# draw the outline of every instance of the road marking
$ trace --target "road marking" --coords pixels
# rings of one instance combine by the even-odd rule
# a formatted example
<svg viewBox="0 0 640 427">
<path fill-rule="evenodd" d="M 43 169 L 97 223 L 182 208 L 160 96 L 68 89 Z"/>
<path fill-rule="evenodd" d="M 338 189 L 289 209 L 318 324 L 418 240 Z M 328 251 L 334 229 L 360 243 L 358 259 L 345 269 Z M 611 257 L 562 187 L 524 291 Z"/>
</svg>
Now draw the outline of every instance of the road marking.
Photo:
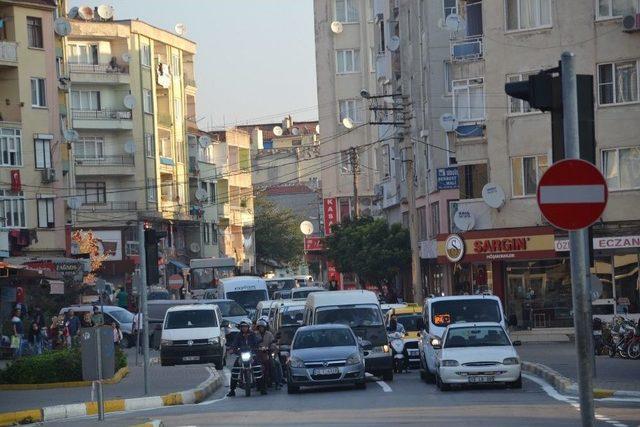
<svg viewBox="0 0 640 427">
<path fill-rule="evenodd" d="M 375 382 L 381 387 L 384 392 L 391 392 L 393 391 L 391 387 L 386 383 L 383 381 L 379 380 Z"/>
</svg>

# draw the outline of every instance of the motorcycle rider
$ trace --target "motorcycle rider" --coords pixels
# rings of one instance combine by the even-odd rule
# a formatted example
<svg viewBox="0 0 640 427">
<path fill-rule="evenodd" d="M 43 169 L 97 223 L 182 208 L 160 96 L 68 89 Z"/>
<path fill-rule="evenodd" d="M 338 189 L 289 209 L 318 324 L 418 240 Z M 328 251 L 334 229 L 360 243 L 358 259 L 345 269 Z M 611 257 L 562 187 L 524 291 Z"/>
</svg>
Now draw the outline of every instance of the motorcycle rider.
<svg viewBox="0 0 640 427">
<path fill-rule="evenodd" d="M 247 319 L 243 319 L 239 324 L 240 332 L 235 338 L 231 346 L 231 351 L 238 352 L 244 348 L 250 348 L 252 355 L 259 354 L 257 350 L 258 350 L 261 340 L 251 329 L 251 321 Z M 240 369 L 241 362 L 240 357 L 237 357 L 232 368 L 232 373 L 230 383 L 230 389 L 228 396 L 234 396 L 241 370 Z M 262 377 L 257 380 L 257 385 L 262 395 L 267 394 L 265 376 L 263 372 Z M 258 366 L 259 362 L 254 357 L 252 360 L 252 367 Z"/>
<path fill-rule="evenodd" d="M 397 315 L 393 314 L 390 319 L 389 324 L 387 328 L 387 332 L 390 334 L 393 333 L 398 332 L 402 334 L 405 334 L 405 329 L 402 323 L 398 322 L 397 319 Z"/>
<path fill-rule="evenodd" d="M 270 330 L 269 332 L 267 321 L 262 318 L 256 322 L 257 329 L 256 333 L 260 341 L 259 347 L 261 351 L 258 354 L 258 358 L 262 364 L 265 378 L 268 384 L 272 379 L 279 385 L 277 380 L 271 376 L 275 374 L 271 368 L 271 361 L 270 357 L 271 353 L 277 351 L 277 347 L 274 336 Z"/>
</svg>

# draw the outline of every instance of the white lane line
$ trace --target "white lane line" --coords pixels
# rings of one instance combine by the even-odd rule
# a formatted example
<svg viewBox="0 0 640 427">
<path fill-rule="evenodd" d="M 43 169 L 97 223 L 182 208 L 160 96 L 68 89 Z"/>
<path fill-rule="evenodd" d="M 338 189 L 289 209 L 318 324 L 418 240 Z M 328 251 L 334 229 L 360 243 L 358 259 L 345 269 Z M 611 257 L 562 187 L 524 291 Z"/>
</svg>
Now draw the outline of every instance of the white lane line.
<svg viewBox="0 0 640 427">
<path fill-rule="evenodd" d="M 569 404 L 573 407 L 578 411 L 580 410 L 580 405 L 575 402 L 575 397 L 563 395 L 554 389 L 550 384 L 543 380 L 537 377 L 527 374 L 523 373 L 522 376 L 527 379 L 536 383 L 541 387 L 546 394 L 555 399 Z M 612 420 L 606 417 L 596 413 L 595 416 L 596 419 L 604 421 L 617 427 L 628 427 L 627 425 L 615 420 Z"/>
<path fill-rule="evenodd" d="M 376 381 L 376 383 L 381 387 L 384 392 L 391 392 L 393 391 L 391 387 L 385 382 L 380 380 Z"/>
</svg>

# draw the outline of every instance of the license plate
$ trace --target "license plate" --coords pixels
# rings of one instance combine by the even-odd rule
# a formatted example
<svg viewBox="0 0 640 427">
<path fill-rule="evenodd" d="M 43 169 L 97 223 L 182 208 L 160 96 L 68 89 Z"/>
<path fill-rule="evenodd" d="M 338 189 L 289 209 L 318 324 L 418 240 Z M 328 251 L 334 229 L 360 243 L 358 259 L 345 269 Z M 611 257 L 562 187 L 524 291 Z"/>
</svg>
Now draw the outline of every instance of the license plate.
<svg viewBox="0 0 640 427">
<path fill-rule="evenodd" d="M 183 359 L 183 361 L 195 361 L 200 360 L 200 356 L 184 356 Z"/>
<path fill-rule="evenodd" d="M 469 376 L 469 382 L 472 383 L 486 383 L 495 381 L 493 376 Z"/>
<path fill-rule="evenodd" d="M 411 356 L 415 356 L 419 354 L 419 350 L 417 349 L 410 349 L 409 348 L 408 353 Z"/>
<path fill-rule="evenodd" d="M 320 375 L 318 376 L 327 375 L 334 375 L 339 373 L 339 369 L 337 368 L 318 368 L 314 369 L 314 375 Z"/>
</svg>

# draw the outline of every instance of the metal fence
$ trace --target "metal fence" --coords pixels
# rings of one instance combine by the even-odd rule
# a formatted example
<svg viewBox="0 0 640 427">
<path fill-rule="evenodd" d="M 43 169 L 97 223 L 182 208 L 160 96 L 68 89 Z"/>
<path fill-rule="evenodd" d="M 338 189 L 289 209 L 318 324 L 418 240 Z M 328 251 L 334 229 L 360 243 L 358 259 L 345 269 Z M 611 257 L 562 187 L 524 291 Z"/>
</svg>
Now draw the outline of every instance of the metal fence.
<svg viewBox="0 0 640 427">
<path fill-rule="evenodd" d="M 86 158 L 76 157 L 75 160 L 76 164 L 84 166 L 132 166 L 135 164 L 134 160 L 134 156 L 129 154 L 125 154 L 121 155 L 115 155 L 105 156 L 97 158 Z"/>
<path fill-rule="evenodd" d="M 72 113 L 73 119 L 84 120 L 132 120 L 132 115 L 131 111 L 127 110 L 73 110 Z"/>
</svg>

